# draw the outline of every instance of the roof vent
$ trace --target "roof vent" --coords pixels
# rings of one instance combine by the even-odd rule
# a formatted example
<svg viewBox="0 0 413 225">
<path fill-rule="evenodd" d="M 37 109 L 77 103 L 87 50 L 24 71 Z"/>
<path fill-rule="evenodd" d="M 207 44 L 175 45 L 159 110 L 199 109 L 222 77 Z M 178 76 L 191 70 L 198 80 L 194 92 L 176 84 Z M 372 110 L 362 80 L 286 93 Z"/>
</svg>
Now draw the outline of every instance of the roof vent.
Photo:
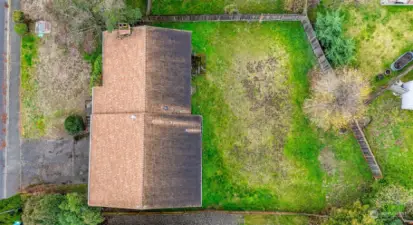
<svg viewBox="0 0 413 225">
<path fill-rule="evenodd" d="M 167 111 L 169 107 L 167 106 L 163 106 L 163 108 L 166 112 Z"/>
<path fill-rule="evenodd" d="M 137 119 L 136 115 L 133 114 L 133 116 L 132 114 L 130 118 L 135 121 Z"/>
</svg>

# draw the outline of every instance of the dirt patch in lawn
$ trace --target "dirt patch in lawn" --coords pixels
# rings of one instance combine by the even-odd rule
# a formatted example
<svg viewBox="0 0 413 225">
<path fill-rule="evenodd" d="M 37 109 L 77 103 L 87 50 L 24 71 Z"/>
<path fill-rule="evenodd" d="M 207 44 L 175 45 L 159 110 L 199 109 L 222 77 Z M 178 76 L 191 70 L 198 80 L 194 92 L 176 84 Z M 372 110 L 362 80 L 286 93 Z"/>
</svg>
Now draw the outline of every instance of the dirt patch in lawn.
<svg viewBox="0 0 413 225">
<path fill-rule="evenodd" d="M 47 35 L 40 40 L 38 46 L 36 68 L 30 76 L 34 81 L 35 85 L 31 105 L 22 104 L 23 111 L 27 111 L 28 118 L 22 118 L 23 137 L 32 138 L 46 137 L 47 138 L 60 138 L 66 136 L 63 125 L 64 120 L 69 114 L 76 113 L 83 113 L 85 100 L 89 98 L 88 85 L 91 68 L 89 64 L 83 60 L 82 53 L 78 50 L 78 46 L 74 45 L 73 40 L 67 39 L 67 33 L 66 24 L 62 24 L 56 21 L 53 16 L 49 14 L 47 8 L 50 7 L 51 1 L 22 0 L 22 9 L 29 18 L 34 21 L 39 20 L 46 20 L 52 23 L 52 33 Z M 36 111 L 43 117 L 44 130 L 41 134 L 31 127 L 37 127 L 36 122 L 30 118 L 30 108 L 36 108 Z M 25 96 L 22 96 L 24 102 Z"/>
<path fill-rule="evenodd" d="M 319 160 L 322 167 L 329 176 L 334 175 L 337 171 L 338 163 L 333 152 L 328 148 L 324 148 L 320 153 L 318 160 Z"/>
<path fill-rule="evenodd" d="M 231 79 L 232 86 L 228 88 L 226 98 L 229 106 L 240 121 L 239 125 L 245 133 L 243 133 L 238 142 L 227 156 L 229 162 L 233 162 L 234 166 L 238 166 L 241 174 L 247 179 L 250 185 L 255 185 L 266 184 L 274 181 L 274 179 L 287 176 L 288 166 L 283 160 L 283 149 L 289 131 L 292 107 L 290 105 L 289 100 L 290 92 L 287 84 L 288 80 L 288 74 L 286 60 L 281 56 L 285 54 L 281 48 L 272 48 L 258 55 L 250 55 L 240 54 L 236 56 Z"/>
</svg>

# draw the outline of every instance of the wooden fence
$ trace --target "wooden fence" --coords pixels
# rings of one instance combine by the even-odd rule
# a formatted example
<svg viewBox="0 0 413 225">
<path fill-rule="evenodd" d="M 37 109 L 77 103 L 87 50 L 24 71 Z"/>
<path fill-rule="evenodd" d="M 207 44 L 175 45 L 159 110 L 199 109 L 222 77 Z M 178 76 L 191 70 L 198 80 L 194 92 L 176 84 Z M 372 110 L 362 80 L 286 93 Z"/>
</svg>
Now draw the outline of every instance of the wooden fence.
<svg viewBox="0 0 413 225">
<path fill-rule="evenodd" d="M 364 158 L 368 164 L 369 168 L 370 168 L 374 178 L 379 179 L 383 177 L 382 174 L 381 170 L 371 150 L 363 131 L 356 120 L 351 125 L 352 130 L 360 146 Z"/>
<path fill-rule="evenodd" d="M 210 22 L 217 21 L 215 22 L 222 21 L 244 21 L 248 22 L 257 21 L 261 22 L 262 21 L 301 21 L 305 16 L 298 14 L 235 14 L 231 15 L 227 14 L 212 14 L 210 15 L 186 15 L 164 16 L 147 16 L 143 18 L 143 22 L 147 23 L 158 22 L 193 22 L 212 21 Z"/>
<path fill-rule="evenodd" d="M 305 32 L 310 43 L 313 51 L 316 57 L 319 64 L 321 70 L 323 74 L 333 73 L 333 70 L 322 49 L 316 36 L 316 34 L 308 18 L 309 17 L 304 17 L 301 21 Z"/>
</svg>

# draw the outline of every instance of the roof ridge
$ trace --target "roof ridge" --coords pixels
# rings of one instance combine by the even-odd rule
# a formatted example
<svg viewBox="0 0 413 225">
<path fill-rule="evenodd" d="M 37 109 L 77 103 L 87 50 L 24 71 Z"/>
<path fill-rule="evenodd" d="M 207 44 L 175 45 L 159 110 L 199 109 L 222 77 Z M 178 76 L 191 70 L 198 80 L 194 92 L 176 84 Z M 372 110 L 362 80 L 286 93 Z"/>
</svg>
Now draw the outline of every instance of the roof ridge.
<svg viewBox="0 0 413 225">
<path fill-rule="evenodd" d="M 145 138 L 146 129 L 145 120 L 146 116 L 145 113 L 143 115 L 143 129 L 142 136 L 143 134 L 142 143 L 142 158 L 143 162 L 142 163 L 142 184 L 141 191 L 141 207 L 145 209 L 145 197 L 144 193 L 145 181 L 145 170 L 146 166 L 145 151 Z M 147 56 L 147 31 L 148 27 L 144 25 L 144 50 L 143 48 L 144 54 L 144 62 L 143 69 L 144 91 L 144 99 L 145 103 L 144 104 L 144 112 L 145 112 L 147 111 L 147 82 L 146 78 Z"/>
</svg>

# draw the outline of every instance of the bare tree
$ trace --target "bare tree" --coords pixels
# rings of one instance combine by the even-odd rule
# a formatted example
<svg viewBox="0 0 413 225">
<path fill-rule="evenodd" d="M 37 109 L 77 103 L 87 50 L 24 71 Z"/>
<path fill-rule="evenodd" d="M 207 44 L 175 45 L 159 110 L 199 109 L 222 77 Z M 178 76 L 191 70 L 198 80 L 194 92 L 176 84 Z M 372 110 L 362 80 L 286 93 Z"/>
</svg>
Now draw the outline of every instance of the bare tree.
<svg viewBox="0 0 413 225">
<path fill-rule="evenodd" d="M 366 109 L 362 101 L 368 96 L 369 90 L 369 84 L 357 70 L 345 68 L 335 71 L 335 74 L 321 75 L 315 71 L 315 79 L 313 80 L 311 97 L 304 102 L 304 110 L 312 122 L 322 129 L 327 130 L 331 128 L 336 129 L 346 127 L 351 120 L 362 116 Z"/>
</svg>

